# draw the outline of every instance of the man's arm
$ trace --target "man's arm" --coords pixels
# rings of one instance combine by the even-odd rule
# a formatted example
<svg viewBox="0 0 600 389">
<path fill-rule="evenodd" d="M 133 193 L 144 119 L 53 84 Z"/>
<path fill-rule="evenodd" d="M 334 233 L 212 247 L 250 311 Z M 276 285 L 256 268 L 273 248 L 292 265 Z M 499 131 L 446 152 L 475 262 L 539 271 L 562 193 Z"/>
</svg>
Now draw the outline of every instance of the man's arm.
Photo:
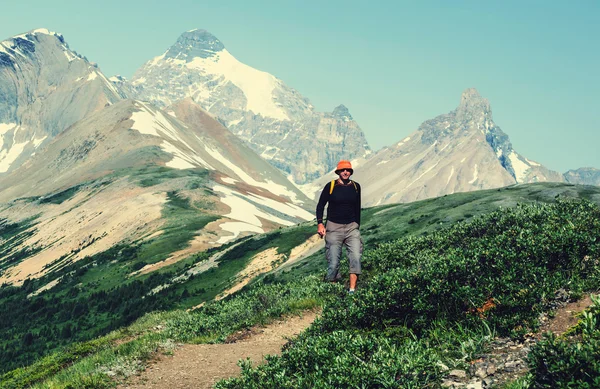
<svg viewBox="0 0 600 389">
<path fill-rule="evenodd" d="M 320 196 L 319 201 L 316 208 L 316 215 L 318 227 L 317 230 L 318 233 L 322 238 L 325 234 L 325 228 L 323 222 L 324 209 L 329 199 L 330 195 L 328 189 L 329 185 L 326 185 L 323 190 Z"/>
<path fill-rule="evenodd" d="M 361 189 L 360 184 L 356 183 L 357 187 L 358 197 L 356 212 L 356 216 L 357 222 L 359 225 L 360 227 L 361 221 Z"/>
</svg>

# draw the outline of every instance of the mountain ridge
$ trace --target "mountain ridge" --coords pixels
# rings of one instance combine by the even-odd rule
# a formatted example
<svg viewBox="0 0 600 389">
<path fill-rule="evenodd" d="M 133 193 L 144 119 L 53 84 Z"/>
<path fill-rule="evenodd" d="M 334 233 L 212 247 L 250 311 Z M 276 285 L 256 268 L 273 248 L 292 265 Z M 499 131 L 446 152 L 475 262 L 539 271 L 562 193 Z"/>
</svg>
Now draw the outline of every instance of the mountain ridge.
<svg viewBox="0 0 600 389">
<path fill-rule="evenodd" d="M 371 152 L 363 132 L 344 106 L 337 107 L 332 113 L 317 112 L 308 99 L 276 77 L 245 65 L 234 57 L 217 38 L 204 30 L 193 30 L 185 33 L 163 54 L 149 61 L 136 71 L 130 83 L 133 97 L 151 102 L 159 106 L 165 106 L 189 96 L 207 111 L 215 115 L 232 132 L 248 143 L 258 154 L 283 171 L 296 183 L 305 183 L 323 174 L 334 166 L 341 157 L 366 155 Z M 298 150 L 294 152 L 285 152 L 290 147 Z M 189 39 L 194 44 L 184 45 Z"/>
<path fill-rule="evenodd" d="M 0 176 L 15 169 L 23 163 L 34 153 L 62 131 L 90 113 L 121 100 L 123 96 L 104 75 L 97 66 L 70 49 L 62 35 L 45 29 L 35 29 L 0 42 L 0 95 L 2 99 L 0 106 Z"/>
</svg>

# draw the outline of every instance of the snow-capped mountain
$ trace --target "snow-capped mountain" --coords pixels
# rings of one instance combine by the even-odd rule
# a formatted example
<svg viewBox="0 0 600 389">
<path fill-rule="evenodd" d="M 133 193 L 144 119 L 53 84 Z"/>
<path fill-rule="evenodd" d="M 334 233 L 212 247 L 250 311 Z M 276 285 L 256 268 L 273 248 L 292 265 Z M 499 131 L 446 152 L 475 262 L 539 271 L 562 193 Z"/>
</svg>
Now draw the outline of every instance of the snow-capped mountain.
<svg viewBox="0 0 600 389">
<path fill-rule="evenodd" d="M 216 117 L 231 131 L 247 142 L 261 156 L 285 172 L 297 183 L 304 183 L 322 175 L 334 166 L 341 157 L 357 158 L 368 154 L 370 150 L 363 133 L 346 108 L 341 105 L 331 113 L 316 112 L 308 100 L 271 74 L 255 69 L 238 61 L 215 36 L 204 30 L 192 30 L 182 34 L 174 45 L 161 55 L 149 61 L 136 71 L 131 81 L 133 97 L 161 106 L 166 106 L 190 96 L 194 101 Z"/>
<path fill-rule="evenodd" d="M 42 29 L 36 29 L 0 42 L 0 175 L 13 170 L 19 166 L 41 147 L 66 128 L 90 113 L 122 99 L 123 95 L 103 74 L 98 67 L 70 49 L 61 34 Z"/>
<path fill-rule="evenodd" d="M 18 169 L 0 178 L 0 221 L 6 219 L 13 223 L 24 220 L 36 220 L 31 235 L 11 248 L 6 257 L 0 259 L 0 264 L 15 253 L 31 253 L 1 272 L 0 281 L 18 282 L 28 277 L 41 275 L 60 259 L 76 260 L 103 251 L 122 242 L 141 242 L 159 235 L 164 225 L 169 198 L 188 199 L 195 212 L 214 220 L 199 229 L 186 255 L 222 244 L 243 235 L 262 232 L 314 218 L 303 206 L 312 210 L 314 204 L 307 198 L 275 168 L 263 160 L 189 98 L 168 108 L 168 113 L 147 103 L 129 100 L 118 102 L 86 117 L 58 135 L 39 153 Z"/>
<path fill-rule="evenodd" d="M 564 182 L 562 175 L 524 157 L 514 150 L 507 135 L 493 122 L 491 109 L 488 100 L 481 97 L 475 89 L 468 89 L 462 94 L 460 104 L 456 110 L 424 122 L 418 130 L 396 144 L 379 151 L 365 161 L 361 161 L 353 177 L 363 186 L 363 201 L 365 206 L 412 201 L 440 196 L 447 194 L 500 187 L 518 183 L 525 183 L 547 181 Z M 321 189 L 324 182 L 332 178 L 330 175 L 314 183 L 313 190 Z"/>
</svg>

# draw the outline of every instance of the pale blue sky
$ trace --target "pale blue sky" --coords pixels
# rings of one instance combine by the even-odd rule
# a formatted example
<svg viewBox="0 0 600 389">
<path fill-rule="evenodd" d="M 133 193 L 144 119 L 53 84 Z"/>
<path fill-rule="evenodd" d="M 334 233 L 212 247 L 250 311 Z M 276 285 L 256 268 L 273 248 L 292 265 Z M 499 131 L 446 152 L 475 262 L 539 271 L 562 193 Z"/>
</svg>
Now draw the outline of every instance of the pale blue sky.
<svg viewBox="0 0 600 389">
<path fill-rule="evenodd" d="M 203 28 L 217 36 L 231 53 L 244 63 L 275 75 L 307 97 L 320 111 L 330 111 L 341 103 L 346 105 L 365 133 L 373 150 L 393 144 L 417 129 L 422 122 L 455 109 L 464 89 L 474 87 L 491 102 L 495 122 L 509 135 L 516 151 L 559 172 L 586 166 L 600 168 L 600 75 L 600 1 L 410 1 L 274 1 L 226 0 L 200 1 L 107 0 L 86 4 L 80 1 L 51 1 L 29 0 L 22 2 L 11 1 L 1 6 L 0 40 L 32 29 L 44 27 L 63 34 L 70 47 L 98 64 L 107 76 L 121 74 L 129 78 L 144 62 L 164 52 L 186 29 Z"/>
</svg>

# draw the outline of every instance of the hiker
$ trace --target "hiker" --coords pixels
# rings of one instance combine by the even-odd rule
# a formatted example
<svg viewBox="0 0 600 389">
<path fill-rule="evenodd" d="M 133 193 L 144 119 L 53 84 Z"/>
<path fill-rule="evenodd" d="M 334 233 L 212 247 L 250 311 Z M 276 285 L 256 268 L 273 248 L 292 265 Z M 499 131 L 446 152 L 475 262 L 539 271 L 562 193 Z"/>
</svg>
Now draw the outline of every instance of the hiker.
<svg viewBox="0 0 600 389">
<path fill-rule="evenodd" d="M 361 257 L 363 249 L 362 239 L 359 231 L 361 207 L 361 188 L 359 184 L 349 179 L 353 172 L 352 166 L 349 160 L 341 160 L 337 165 L 335 172 L 339 177 L 326 185 L 321 193 L 316 210 L 316 214 L 318 226 L 317 231 L 321 238 L 325 237 L 326 247 L 326 257 L 328 265 L 326 280 L 332 282 L 339 281 L 340 277 L 339 268 L 342 251 L 342 246 L 345 246 L 349 262 L 350 274 L 349 293 L 354 293 L 358 277 L 361 273 Z M 324 207 L 328 203 L 326 228 L 323 222 Z"/>
</svg>

